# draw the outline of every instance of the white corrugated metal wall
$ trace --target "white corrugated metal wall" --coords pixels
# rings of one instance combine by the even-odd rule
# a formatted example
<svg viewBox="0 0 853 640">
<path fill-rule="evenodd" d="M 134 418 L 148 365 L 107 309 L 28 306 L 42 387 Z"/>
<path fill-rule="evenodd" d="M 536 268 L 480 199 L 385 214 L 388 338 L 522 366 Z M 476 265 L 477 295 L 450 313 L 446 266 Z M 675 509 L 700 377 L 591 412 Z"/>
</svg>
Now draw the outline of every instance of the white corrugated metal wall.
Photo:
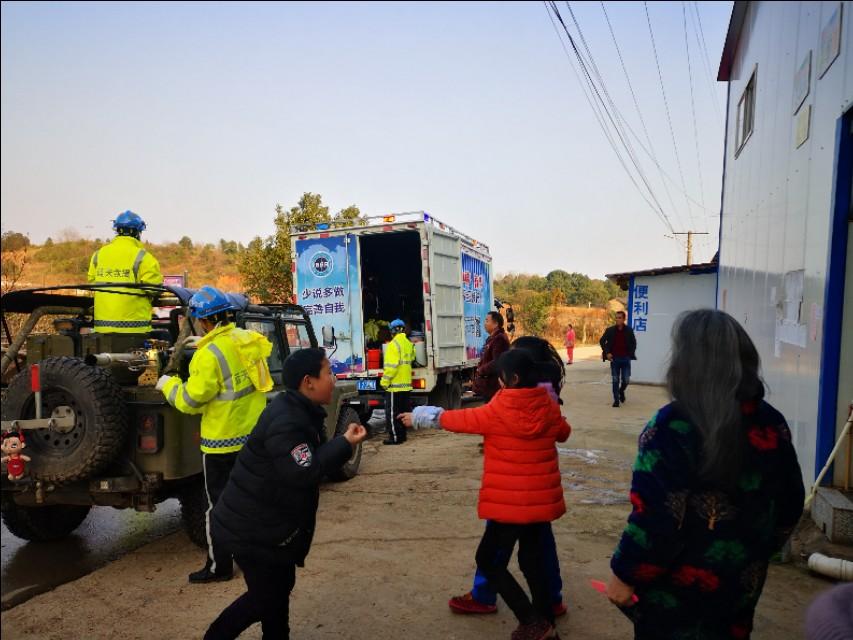
<svg viewBox="0 0 853 640">
<path fill-rule="evenodd" d="M 718 291 L 718 306 L 735 315 L 758 344 L 772 403 L 786 415 L 792 429 L 805 480 L 810 485 L 815 476 L 818 399 L 824 299 L 832 203 L 837 121 L 853 102 L 853 49 L 850 44 L 851 2 L 753 2 L 749 5 L 733 64 L 729 88 L 728 117 Z M 811 108 L 808 140 L 796 148 L 795 77 L 809 51 L 812 57 L 808 96 L 800 110 Z M 736 158 L 737 105 L 754 69 L 757 73 L 754 131 Z M 821 33 L 832 14 L 843 3 L 840 55 L 820 78 Z M 799 321 L 778 323 L 777 314 L 792 321 L 801 282 L 802 289 Z"/>
</svg>

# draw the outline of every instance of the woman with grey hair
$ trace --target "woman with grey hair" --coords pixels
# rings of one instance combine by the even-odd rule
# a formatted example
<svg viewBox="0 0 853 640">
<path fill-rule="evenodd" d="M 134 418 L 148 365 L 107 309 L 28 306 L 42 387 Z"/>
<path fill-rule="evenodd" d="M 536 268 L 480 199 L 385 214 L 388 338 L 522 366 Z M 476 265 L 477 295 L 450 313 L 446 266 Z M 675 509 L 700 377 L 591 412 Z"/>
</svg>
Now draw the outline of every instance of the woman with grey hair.
<svg viewBox="0 0 853 640">
<path fill-rule="evenodd" d="M 728 313 L 705 309 L 682 313 L 672 331 L 672 353 L 666 381 L 672 402 L 658 411 L 640 435 L 638 456 L 634 465 L 630 497 L 633 509 L 611 562 L 613 574 L 607 594 L 634 621 L 636 640 L 750 638 L 754 612 L 766 577 L 769 559 L 781 548 L 801 516 L 804 498 L 802 475 L 784 417 L 763 399 L 764 389 L 757 350 L 744 329 Z"/>
</svg>

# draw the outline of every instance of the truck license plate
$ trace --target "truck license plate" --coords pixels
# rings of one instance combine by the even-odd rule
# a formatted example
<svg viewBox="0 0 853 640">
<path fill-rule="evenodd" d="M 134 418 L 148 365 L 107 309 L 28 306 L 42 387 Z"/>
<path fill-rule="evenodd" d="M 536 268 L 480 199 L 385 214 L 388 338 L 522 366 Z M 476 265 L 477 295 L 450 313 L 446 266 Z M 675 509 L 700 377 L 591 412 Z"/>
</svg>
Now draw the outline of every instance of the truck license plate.
<svg viewBox="0 0 853 640">
<path fill-rule="evenodd" d="M 359 380 L 357 383 L 357 389 L 360 391 L 375 391 L 377 387 L 375 378 L 370 380 Z"/>
</svg>

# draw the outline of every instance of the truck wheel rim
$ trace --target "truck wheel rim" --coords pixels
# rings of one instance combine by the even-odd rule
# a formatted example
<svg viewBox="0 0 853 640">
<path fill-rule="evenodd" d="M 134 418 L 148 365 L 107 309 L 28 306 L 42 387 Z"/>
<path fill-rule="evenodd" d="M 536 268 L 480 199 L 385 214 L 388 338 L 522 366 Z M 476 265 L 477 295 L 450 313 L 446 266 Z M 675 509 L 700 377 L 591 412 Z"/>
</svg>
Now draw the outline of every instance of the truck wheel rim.
<svg viewBox="0 0 853 640">
<path fill-rule="evenodd" d="M 75 417 L 75 425 L 71 430 L 64 432 L 54 431 L 46 428 L 32 430 L 27 439 L 27 447 L 32 446 L 32 450 L 40 455 L 61 458 L 77 448 L 82 441 L 85 434 L 85 417 L 73 395 L 67 389 L 56 387 L 50 387 L 43 390 L 43 416 L 49 416 L 56 407 L 65 405 L 71 408 Z M 35 418 L 34 396 L 28 400 L 24 413 L 28 418 Z"/>
</svg>

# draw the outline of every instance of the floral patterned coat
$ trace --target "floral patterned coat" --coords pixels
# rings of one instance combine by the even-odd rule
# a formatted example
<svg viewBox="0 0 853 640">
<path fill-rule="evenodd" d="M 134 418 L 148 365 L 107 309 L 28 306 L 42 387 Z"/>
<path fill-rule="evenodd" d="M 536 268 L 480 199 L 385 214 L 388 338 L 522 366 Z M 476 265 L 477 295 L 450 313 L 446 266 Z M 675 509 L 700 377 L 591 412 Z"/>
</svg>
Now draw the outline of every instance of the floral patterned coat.
<svg viewBox="0 0 853 640">
<path fill-rule="evenodd" d="M 611 562 L 612 571 L 623 581 L 635 587 L 639 602 L 630 612 L 638 638 L 707 640 L 721 638 L 749 638 L 754 612 L 766 577 L 769 559 L 781 548 L 801 516 L 804 499 L 802 476 L 786 422 L 781 414 L 763 400 L 742 404 L 747 452 L 735 487 L 726 490 L 701 482 L 698 472 L 703 450 L 699 432 L 674 403 L 662 408 L 642 431 L 632 479 L 631 498 L 633 509 Z"/>
</svg>

